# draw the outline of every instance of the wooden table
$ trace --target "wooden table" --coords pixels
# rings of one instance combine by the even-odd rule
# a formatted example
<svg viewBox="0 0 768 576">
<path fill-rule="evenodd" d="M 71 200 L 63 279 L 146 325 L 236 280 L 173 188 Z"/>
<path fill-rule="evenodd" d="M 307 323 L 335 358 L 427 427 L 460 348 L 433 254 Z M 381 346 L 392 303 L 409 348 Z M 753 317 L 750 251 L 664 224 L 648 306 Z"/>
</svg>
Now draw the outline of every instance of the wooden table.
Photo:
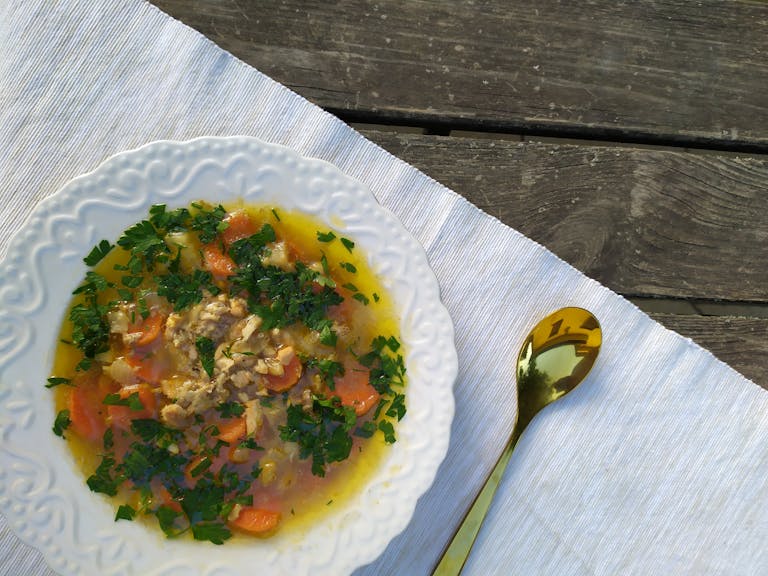
<svg viewBox="0 0 768 576">
<path fill-rule="evenodd" d="M 690 337 L 763 387 L 768 387 L 768 3 L 760 1 L 704 0 L 697 2 L 667 0 L 564 2 L 556 0 L 342 0 L 152 0 L 158 7 L 209 37 L 216 44 L 359 129 L 365 136 L 462 195 L 487 212 L 544 245 L 578 269 L 634 302 L 663 325 Z"/>
</svg>

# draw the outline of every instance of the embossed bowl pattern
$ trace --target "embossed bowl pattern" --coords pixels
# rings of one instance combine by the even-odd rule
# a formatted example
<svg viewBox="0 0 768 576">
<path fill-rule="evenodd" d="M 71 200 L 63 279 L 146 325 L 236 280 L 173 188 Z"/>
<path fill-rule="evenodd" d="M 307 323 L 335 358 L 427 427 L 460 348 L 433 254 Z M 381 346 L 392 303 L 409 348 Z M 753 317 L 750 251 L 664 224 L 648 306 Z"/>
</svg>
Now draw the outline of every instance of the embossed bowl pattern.
<svg viewBox="0 0 768 576">
<path fill-rule="evenodd" d="M 293 150 L 248 137 L 207 137 L 185 142 L 160 141 L 112 157 L 91 173 L 78 177 L 39 205 L 11 244 L 0 268 L 0 508 L 18 537 L 40 550 L 52 568 L 62 574 L 129 575 L 133 574 L 226 576 L 252 572 L 257 567 L 273 574 L 342 574 L 373 561 L 409 522 L 419 497 L 429 488 L 448 447 L 454 404 L 452 388 L 458 369 L 451 319 L 440 300 L 438 284 L 423 250 L 392 213 L 380 206 L 367 188 L 329 163 L 303 157 Z M 51 393 L 44 386 L 52 365 L 57 333 L 71 294 L 87 270 L 82 259 L 102 237 L 114 242 L 124 228 L 145 217 L 151 204 L 165 203 L 174 208 L 199 199 L 223 202 L 238 199 L 306 212 L 353 239 L 365 252 L 370 264 L 398 304 L 408 374 L 407 415 L 398 425 L 398 441 L 387 454 L 378 472 L 359 494 L 300 537 L 280 534 L 269 540 L 218 546 L 185 540 L 168 540 L 138 523 L 115 522 L 112 504 L 88 489 L 64 443 L 51 433 L 54 409 Z"/>
</svg>

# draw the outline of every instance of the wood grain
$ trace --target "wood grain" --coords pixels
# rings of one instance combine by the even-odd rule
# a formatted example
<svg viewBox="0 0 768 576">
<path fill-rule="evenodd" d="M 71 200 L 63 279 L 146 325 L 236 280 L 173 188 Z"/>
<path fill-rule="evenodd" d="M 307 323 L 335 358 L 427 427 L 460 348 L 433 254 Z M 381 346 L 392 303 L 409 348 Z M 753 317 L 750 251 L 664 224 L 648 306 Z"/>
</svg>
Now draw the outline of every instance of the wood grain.
<svg viewBox="0 0 768 576">
<path fill-rule="evenodd" d="M 678 142 L 701 146 L 768 150 L 768 3 L 757 0 L 705 0 L 698 2 L 663 0 L 564 2 L 557 0 L 456 0 L 337 0 L 152 0 L 157 6 L 201 32 L 225 49 L 314 102 L 349 119 L 425 123 L 457 127 L 604 138 L 625 141 Z"/>
<path fill-rule="evenodd" d="M 692 339 L 745 376 L 762 387 L 768 389 L 768 365 L 765 360 L 768 355 L 768 320 L 755 318 L 721 317 L 714 317 L 691 315 L 661 314 L 652 314 L 651 317 L 668 328 Z"/>
<path fill-rule="evenodd" d="M 618 292 L 630 296 L 719 299 L 768 303 L 768 162 L 756 159 L 631 148 L 517 143 L 503 140 L 444 137 L 369 131 L 364 135 L 459 193 L 484 210 L 547 247 L 580 270 Z"/>
</svg>

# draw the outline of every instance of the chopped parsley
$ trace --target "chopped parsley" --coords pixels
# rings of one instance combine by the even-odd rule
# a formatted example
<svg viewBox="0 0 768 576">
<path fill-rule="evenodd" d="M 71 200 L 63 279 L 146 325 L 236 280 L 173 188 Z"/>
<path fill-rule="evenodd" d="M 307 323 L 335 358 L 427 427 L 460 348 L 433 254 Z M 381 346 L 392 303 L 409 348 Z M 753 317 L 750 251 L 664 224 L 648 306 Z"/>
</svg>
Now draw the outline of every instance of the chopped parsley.
<svg viewBox="0 0 768 576">
<path fill-rule="evenodd" d="M 299 447 L 299 455 L 301 459 L 312 458 L 311 472 L 317 476 L 325 476 L 326 466 L 330 463 L 342 461 L 349 457 L 352 445 L 352 439 L 349 432 L 355 426 L 356 416 L 353 409 L 342 405 L 337 397 L 327 398 L 313 394 L 311 407 L 308 411 L 303 405 L 289 405 L 286 410 L 287 416 L 286 425 L 278 427 L 281 439 L 297 443 Z"/>
<path fill-rule="evenodd" d="M 137 513 L 135 509 L 129 505 L 119 505 L 115 518 L 115 521 L 121 520 L 125 520 L 132 521 L 135 517 Z"/>
<path fill-rule="evenodd" d="M 59 411 L 55 419 L 53 427 L 53 431 L 57 436 L 64 437 L 64 432 L 71 424 L 70 415 L 70 411 L 66 409 Z"/>
<path fill-rule="evenodd" d="M 117 393 L 108 394 L 103 400 L 102 403 L 106 405 L 121 406 L 126 406 L 135 411 L 140 411 L 144 409 L 144 406 L 140 400 L 138 392 L 135 392 L 124 398 Z"/>
<path fill-rule="evenodd" d="M 220 204 L 211 209 L 205 203 L 192 203 L 192 207 L 196 209 L 191 222 L 191 229 L 198 232 L 200 240 L 204 244 L 212 242 L 217 238 L 218 234 L 224 231 L 228 225 L 224 219 L 227 214 L 225 210 Z"/>
<path fill-rule="evenodd" d="M 48 384 L 45 385 L 46 388 L 52 388 L 61 385 L 67 385 L 72 386 L 71 379 L 67 378 L 59 377 L 49 377 L 47 380 Z"/>
<path fill-rule="evenodd" d="M 393 337 L 374 337 L 369 350 L 360 353 L 361 342 L 331 310 L 343 302 L 337 282 L 366 306 L 370 301 L 349 278 L 359 272 L 355 263 L 330 260 L 321 249 L 317 264 L 291 259 L 289 266 L 274 257 L 281 219 L 274 208 L 256 232 L 229 244 L 224 233 L 228 228 L 228 214 L 223 206 L 199 202 L 187 208 L 168 209 L 163 203 L 151 207 L 147 218 L 127 228 L 114 245 L 102 239 L 83 260 L 91 269 L 73 293 L 75 297 L 68 316 L 72 329 L 71 343 L 82 353 L 75 371 L 90 371 L 81 381 L 59 376 L 48 377 L 46 387 L 90 385 L 108 362 L 102 354 L 111 350 L 117 358 L 132 351 L 128 341 L 109 348 L 121 339 L 112 332 L 110 311 L 129 307 L 131 324 L 158 313 L 181 312 L 225 291 L 231 297 L 245 298 L 249 312 L 259 316 L 261 332 L 298 325 L 302 335 L 309 329 L 313 342 L 326 346 L 318 356 L 298 356 L 309 376 L 295 391 L 265 392 L 270 395 L 256 398 L 267 411 L 285 410 L 285 424 L 277 425 L 266 416 L 268 425 L 276 426 L 280 440 L 297 444 L 299 458 L 307 461 L 313 475 L 324 477 L 331 466 L 350 457 L 354 436 L 369 437 L 380 433 L 386 443 L 396 442 L 394 423 L 407 413 L 403 389 L 405 368 L 399 341 Z M 91 447 L 101 459 L 86 483 L 92 491 L 112 496 L 130 491 L 133 499 L 119 504 L 114 520 L 133 521 L 138 515 L 154 515 L 161 530 L 170 538 L 190 533 L 193 538 L 221 545 L 233 536 L 227 520 L 238 506 L 254 506 L 253 484 L 270 483 L 274 470 L 257 451 L 274 450 L 272 435 L 260 436 L 258 430 L 236 437 L 228 426 L 246 413 L 245 397 L 238 390 L 208 413 L 213 422 L 199 413 L 188 418 L 189 426 L 180 431 L 148 416 L 138 392 L 127 395 L 104 391 L 103 405 L 129 407 L 129 428 L 109 426 Z M 370 373 L 370 383 L 382 397 L 373 412 L 358 418 L 353 407 L 343 405 L 338 397 L 326 394 L 354 358 Z M 201 367 L 210 379 L 214 374 L 216 350 L 221 344 L 224 357 L 239 363 L 243 356 L 263 356 L 261 350 L 233 352 L 231 343 L 192 335 Z M 205 250 L 192 251 L 211 243 L 234 263 L 234 273 L 225 278 L 196 264 L 207 257 Z M 333 232 L 316 230 L 316 241 L 324 245 L 338 240 L 350 254 L 356 243 Z M 56 416 L 52 430 L 60 437 L 72 424 L 69 410 L 61 410 Z M 193 237 L 193 243 L 174 241 L 170 233 Z M 102 273 L 115 251 L 116 260 L 108 276 Z M 158 307 L 157 297 L 168 301 Z"/>
<path fill-rule="evenodd" d="M 215 407 L 215 408 L 220 414 L 223 418 L 229 418 L 238 417 L 242 415 L 245 411 L 245 405 L 235 402 L 224 402 Z"/>
<path fill-rule="evenodd" d="M 343 245 L 347 250 L 348 252 L 352 253 L 352 251 L 355 245 L 355 243 L 349 239 L 341 236 L 340 240 Z"/>
<path fill-rule="evenodd" d="M 209 377 L 213 377 L 214 369 L 214 356 L 216 347 L 214 342 L 211 339 L 204 336 L 201 336 L 196 339 L 195 344 L 200 360 L 202 366 Z"/>
<path fill-rule="evenodd" d="M 83 260 L 86 265 L 92 267 L 99 263 L 111 251 L 114 246 L 107 240 L 103 239 L 100 243 L 95 246 L 91 251 Z"/>
</svg>

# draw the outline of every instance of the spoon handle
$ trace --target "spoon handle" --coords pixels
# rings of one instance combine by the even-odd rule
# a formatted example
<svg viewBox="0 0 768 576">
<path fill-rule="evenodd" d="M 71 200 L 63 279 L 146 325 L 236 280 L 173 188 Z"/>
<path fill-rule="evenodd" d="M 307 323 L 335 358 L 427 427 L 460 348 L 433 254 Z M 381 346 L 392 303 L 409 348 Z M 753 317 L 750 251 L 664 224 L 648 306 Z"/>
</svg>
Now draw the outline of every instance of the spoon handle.
<svg viewBox="0 0 768 576">
<path fill-rule="evenodd" d="M 510 458 L 519 436 L 519 428 L 517 426 L 485 484 L 472 505 L 434 571 L 432 576 L 455 576 L 460 574 L 472 548 Z"/>
</svg>

